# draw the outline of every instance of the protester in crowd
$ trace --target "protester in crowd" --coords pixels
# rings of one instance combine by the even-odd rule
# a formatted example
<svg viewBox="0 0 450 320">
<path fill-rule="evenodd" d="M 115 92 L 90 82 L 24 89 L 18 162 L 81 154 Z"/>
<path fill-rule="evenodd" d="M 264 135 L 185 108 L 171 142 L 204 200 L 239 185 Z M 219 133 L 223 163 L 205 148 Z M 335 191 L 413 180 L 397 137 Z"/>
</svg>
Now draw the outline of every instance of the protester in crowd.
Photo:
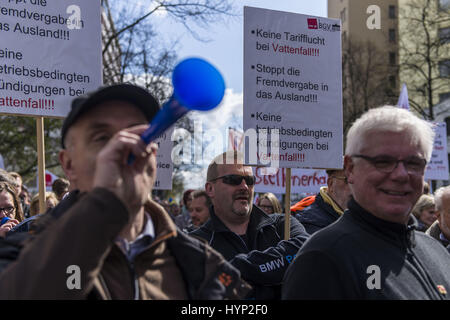
<svg viewBox="0 0 450 320">
<path fill-rule="evenodd" d="M 15 178 L 8 172 L 0 168 L 0 182 L 2 181 L 6 182 L 10 185 L 15 189 L 15 194 L 20 188 L 20 186 Z"/>
<path fill-rule="evenodd" d="M 430 194 L 430 186 L 428 182 L 424 182 L 423 193 L 424 194 Z"/>
<path fill-rule="evenodd" d="M 344 170 L 337 170 L 331 169 L 326 171 L 328 176 L 327 183 L 327 187 L 321 187 L 319 192 L 316 196 L 314 202 L 309 206 L 304 209 L 294 216 L 302 223 L 308 233 L 312 234 L 336 221 L 344 212 L 350 199 L 351 193 L 345 177 Z"/>
<path fill-rule="evenodd" d="M 156 144 L 152 143 L 147 146 L 140 137 L 159 108 L 158 101 L 144 89 L 133 85 L 120 84 L 101 88 L 93 93 L 75 98 L 72 103 L 72 108 L 63 125 L 62 132 L 63 149 L 60 153 L 61 165 L 74 191 L 64 198 L 56 208 L 45 214 L 32 225 L 33 234 L 16 246 L 25 245 L 16 260 L 10 263 L 0 274 L 0 299 L 82 299 L 87 298 L 120 299 L 211 299 L 238 298 L 248 290 L 240 279 L 238 271 L 213 249 L 201 242 L 177 231 L 167 212 L 149 198 L 156 176 Z M 11 248 L 0 242 L 0 267 L 5 265 L 5 259 L 11 260 Z M 68 267 L 75 265 L 81 272 L 77 282 L 70 283 Z M 136 158 L 131 165 L 126 162 L 131 153 Z M 16 237 L 29 234 L 19 232 Z"/>
<path fill-rule="evenodd" d="M 413 214 L 417 220 L 418 225 L 416 229 L 420 231 L 424 232 L 435 222 L 437 218 L 436 214 L 435 203 L 434 197 L 432 195 L 422 194 L 419 199 L 415 205 L 412 211 Z"/>
<path fill-rule="evenodd" d="M 0 233 L 0 237 L 4 238 L 9 231 L 16 225 L 24 220 L 21 204 L 20 206 L 20 200 L 17 194 L 17 189 L 8 183 L 4 181 L 0 181 Z"/>
<path fill-rule="evenodd" d="M 344 161 L 345 174 L 352 193 L 352 198 L 344 215 L 333 224 L 314 234 L 298 253 L 296 258 L 287 271 L 284 281 L 283 299 L 411 299 L 415 300 L 430 299 L 444 300 L 450 297 L 447 292 L 450 288 L 450 256 L 441 245 L 423 233 L 415 231 L 414 220 L 410 216 L 411 210 L 423 191 L 423 178 L 426 165 L 431 157 L 434 133 L 429 123 L 415 116 L 412 112 L 396 107 L 386 106 L 369 110 L 353 123 L 347 134 L 347 142 Z"/>
<path fill-rule="evenodd" d="M 436 191 L 434 196 L 436 209 L 437 219 L 426 232 L 426 234 L 430 235 L 441 243 L 450 253 L 450 186 L 446 186 L 440 188 Z"/>
<path fill-rule="evenodd" d="M 281 205 L 279 201 L 276 196 L 272 193 L 269 192 L 264 194 L 258 199 L 258 204 L 256 205 L 266 213 L 268 214 L 277 213 L 282 213 L 282 210 Z"/>
<path fill-rule="evenodd" d="M 55 207 L 59 202 L 56 195 L 52 192 L 46 192 L 45 195 L 46 206 L 46 211 Z M 39 201 L 39 194 L 36 194 L 32 199 L 30 206 L 30 216 L 34 216 L 41 213 L 45 213 L 44 212 L 40 212 Z"/>
<path fill-rule="evenodd" d="M 161 205 L 164 209 L 165 211 L 169 213 L 169 214 L 173 221 L 174 218 L 171 213 L 170 206 L 168 200 L 162 200 L 160 204 L 161 204 Z"/>
<path fill-rule="evenodd" d="M 21 195 L 20 194 L 22 190 L 22 185 L 23 183 L 21 175 L 19 173 L 11 171 L 10 173 L 9 171 L 10 176 L 11 176 L 15 179 L 16 183 L 16 189 L 17 187 L 16 193 L 17 195 Z"/>
<path fill-rule="evenodd" d="M 181 210 L 180 217 L 176 219 L 176 223 L 179 228 L 183 230 L 187 230 L 190 226 L 192 224 L 190 211 L 191 211 L 192 193 L 195 190 L 191 189 L 188 189 L 183 193 L 181 205 Z"/>
<path fill-rule="evenodd" d="M 17 193 L 19 197 L 20 203 L 24 217 L 25 218 L 29 217 L 29 210 L 30 212 L 29 204 L 26 200 L 24 194 L 24 188 L 26 188 L 23 184 L 23 180 L 20 174 L 16 172 L 9 172 L 9 174 L 15 181 L 15 186 L 17 190 Z"/>
<path fill-rule="evenodd" d="M 21 202 L 24 215 L 24 217 L 25 219 L 30 217 L 30 211 L 31 197 L 30 193 L 25 185 L 22 184 L 22 190 L 20 194 L 19 193 L 20 202 Z"/>
<path fill-rule="evenodd" d="M 175 199 L 169 198 L 169 211 L 172 218 L 175 223 L 176 226 L 181 230 L 183 230 L 187 228 L 189 224 L 190 219 L 186 219 L 184 215 L 183 216 L 182 207 L 183 207 L 182 203 L 178 203 Z"/>
<path fill-rule="evenodd" d="M 62 199 L 69 191 L 70 184 L 69 181 L 63 178 L 59 178 L 55 180 L 52 185 L 52 190 L 56 196 L 57 200 L 59 201 L 63 200 Z"/>
<path fill-rule="evenodd" d="M 211 200 L 208 194 L 203 190 L 197 190 L 192 192 L 191 213 L 191 218 L 193 226 L 197 228 L 204 224 L 210 217 L 209 210 L 212 204 Z"/>
<path fill-rule="evenodd" d="M 255 289 L 248 298 L 273 299 L 280 298 L 281 284 L 285 270 L 299 249 L 309 236 L 305 231 L 302 225 L 294 218 L 290 216 L 290 236 L 289 240 L 284 240 L 284 215 L 280 214 L 268 215 L 263 211 L 253 204 L 255 178 L 251 167 L 243 165 L 242 154 L 236 151 L 229 151 L 216 157 L 209 166 L 207 172 L 207 181 L 205 185 L 205 190 L 210 197 L 213 205 L 210 210 L 210 219 L 202 226 L 191 234 L 204 239 L 236 267 L 240 270 L 242 278 L 248 281 Z"/>
</svg>

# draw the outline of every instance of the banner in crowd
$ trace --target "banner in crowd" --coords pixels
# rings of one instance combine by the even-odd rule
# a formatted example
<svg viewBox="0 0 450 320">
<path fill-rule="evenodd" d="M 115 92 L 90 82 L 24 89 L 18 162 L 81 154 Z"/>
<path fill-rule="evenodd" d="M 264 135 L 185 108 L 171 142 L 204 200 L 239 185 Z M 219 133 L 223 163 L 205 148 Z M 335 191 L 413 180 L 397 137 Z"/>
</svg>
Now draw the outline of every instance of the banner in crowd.
<svg viewBox="0 0 450 320">
<path fill-rule="evenodd" d="M 70 103 L 75 97 L 97 88 L 102 82 L 101 31 L 100 0 L 48 0 L 30 1 L 21 0 L 17 1 L 0 1 L 0 113 L 53 117 L 65 117 L 70 109 Z"/>
<path fill-rule="evenodd" d="M 291 169 L 291 193 L 304 193 L 313 194 L 318 193 L 321 187 L 327 185 L 327 175 L 325 170 L 301 169 Z M 285 168 L 275 168 L 259 167 L 254 170 L 256 179 L 255 192 L 271 192 L 277 194 L 284 194 L 286 189 L 286 172 Z"/>
<path fill-rule="evenodd" d="M 47 170 L 45 170 L 45 188 L 47 192 L 52 191 L 52 188 L 53 182 L 59 178 L 58 176 Z M 39 188 L 38 181 L 38 174 L 36 177 L 36 190 L 40 189 Z"/>
<path fill-rule="evenodd" d="M 243 126 L 245 134 L 251 138 L 246 148 L 249 153 L 245 163 L 288 168 L 342 168 L 343 133 L 342 97 L 341 36 L 339 20 L 244 6 L 244 99 Z M 252 129 L 257 137 L 251 135 Z"/>
<path fill-rule="evenodd" d="M 157 176 L 154 185 L 153 189 L 158 190 L 172 190 L 172 184 L 173 164 L 171 156 L 171 152 L 173 147 L 173 142 L 171 139 L 174 129 L 173 127 L 167 130 L 160 135 L 154 142 L 158 145 L 157 158 L 156 156 L 157 164 Z"/>
<path fill-rule="evenodd" d="M 447 151 L 447 135 L 446 122 L 442 123 L 433 123 L 433 127 L 436 135 L 435 136 L 433 150 L 431 159 L 426 169 L 424 178 L 427 180 L 449 180 L 448 154 Z"/>
</svg>

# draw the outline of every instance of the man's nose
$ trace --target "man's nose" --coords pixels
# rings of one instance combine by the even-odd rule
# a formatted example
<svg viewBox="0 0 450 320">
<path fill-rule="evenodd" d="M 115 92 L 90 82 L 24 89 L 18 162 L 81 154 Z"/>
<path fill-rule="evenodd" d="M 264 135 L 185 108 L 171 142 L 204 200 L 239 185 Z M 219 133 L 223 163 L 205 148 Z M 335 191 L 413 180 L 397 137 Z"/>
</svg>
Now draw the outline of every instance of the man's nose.
<svg viewBox="0 0 450 320">
<path fill-rule="evenodd" d="M 242 179 L 241 184 L 240 183 L 239 187 L 244 189 L 248 189 L 251 187 L 249 186 L 248 186 L 245 180 L 246 179 Z"/>
<path fill-rule="evenodd" d="M 391 173 L 391 177 L 392 176 L 396 179 L 401 179 L 408 178 L 409 176 L 409 174 L 403 161 L 399 161 L 397 164 L 397 165 Z"/>
</svg>

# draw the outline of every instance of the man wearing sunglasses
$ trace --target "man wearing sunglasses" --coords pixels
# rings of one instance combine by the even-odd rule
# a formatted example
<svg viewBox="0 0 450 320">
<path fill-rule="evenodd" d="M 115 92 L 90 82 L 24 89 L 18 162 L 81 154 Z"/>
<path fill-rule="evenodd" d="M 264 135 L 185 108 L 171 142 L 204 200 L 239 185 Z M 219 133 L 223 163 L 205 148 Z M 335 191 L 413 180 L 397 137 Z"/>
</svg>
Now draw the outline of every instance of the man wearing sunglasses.
<svg viewBox="0 0 450 320">
<path fill-rule="evenodd" d="M 229 151 L 215 158 L 208 167 L 205 189 L 211 199 L 210 218 L 202 227 L 191 234 L 207 240 L 209 244 L 240 270 L 242 278 L 254 286 L 254 290 L 249 298 L 264 299 L 279 299 L 282 280 L 288 265 L 294 258 L 297 252 L 309 236 L 302 225 L 294 218 L 290 218 L 290 240 L 284 241 L 284 215 L 278 214 L 268 215 L 253 204 L 255 178 L 251 167 L 243 165 L 243 155 L 234 151 Z"/>
<path fill-rule="evenodd" d="M 430 124 L 406 110 L 394 107 L 387 106 L 370 110 L 355 122 L 348 132 L 344 163 L 345 173 L 353 196 L 348 205 L 348 209 L 338 221 L 314 234 L 308 242 L 299 252 L 296 259 L 289 268 L 286 274 L 283 291 L 283 299 L 378 299 L 445 300 L 450 298 L 450 256 L 440 244 L 429 236 L 415 230 L 417 223 L 411 216 L 411 210 L 423 191 L 423 181 L 426 164 L 431 158 L 434 134 Z"/>
</svg>

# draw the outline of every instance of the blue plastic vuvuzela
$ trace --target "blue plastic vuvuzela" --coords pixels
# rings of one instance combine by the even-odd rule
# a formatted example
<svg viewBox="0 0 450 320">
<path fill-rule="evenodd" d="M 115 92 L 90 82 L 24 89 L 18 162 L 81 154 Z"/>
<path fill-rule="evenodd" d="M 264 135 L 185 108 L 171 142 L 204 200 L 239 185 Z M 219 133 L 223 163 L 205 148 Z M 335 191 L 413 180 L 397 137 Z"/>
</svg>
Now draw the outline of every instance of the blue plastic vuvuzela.
<svg viewBox="0 0 450 320">
<path fill-rule="evenodd" d="M 207 111 L 212 109 L 219 105 L 223 98 L 225 90 L 225 84 L 222 76 L 217 69 L 205 60 L 198 58 L 189 58 L 180 62 L 175 68 L 172 75 L 173 93 L 172 97 L 162 106 L 162 108 L 150 123 L 150 127 L 141 135 L 142 140 L 147 144 L 153 140 L 163 132 L 173 125 L 176 121 L 188 112 L 192 110 Z M 131 153 L 127 161 L 130 165 L 134 160 L 134 157 Z"/>
</svg>

